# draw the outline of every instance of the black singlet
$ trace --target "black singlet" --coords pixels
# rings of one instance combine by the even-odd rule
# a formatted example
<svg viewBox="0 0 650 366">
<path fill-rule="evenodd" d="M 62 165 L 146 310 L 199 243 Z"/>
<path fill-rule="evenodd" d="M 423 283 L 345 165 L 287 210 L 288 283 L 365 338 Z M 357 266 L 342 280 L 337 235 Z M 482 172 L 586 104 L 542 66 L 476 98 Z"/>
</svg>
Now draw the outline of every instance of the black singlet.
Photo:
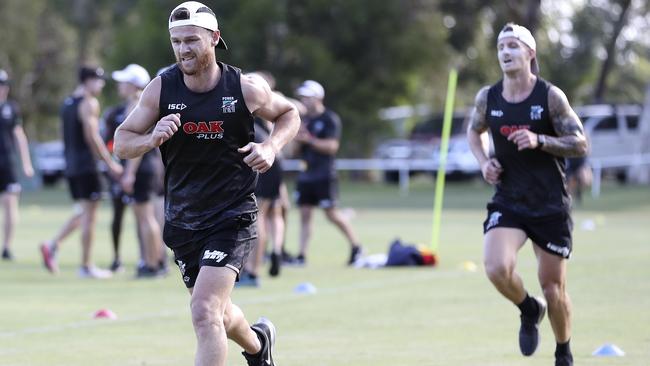
<svg viewBox="0 0 650 366">
<path fill-rule="evenodd" d="M 548 101 L 548 94 L 551 84 L 539 77 L 530 95 L 520 103 L 509 103 L 502 97 L 503 85 L 502 80 L 491 87 L 488 93 L 486 119 L 494 142 L 495 156 L 503 167 L 501 181 L 496 187 L 492 202 L 527 217 L 536 217 L 552 215 L 567 210 L 570 205 L 570 199 L 566 189 L 565 166 L 565 159 L 548 153 L 539 149 L 518 151 L 516 144 L 507 140 L 509 134 L 519 129 L 527 129 L 537 134 L 557 136 L 549 116 Z"/>
</svg>

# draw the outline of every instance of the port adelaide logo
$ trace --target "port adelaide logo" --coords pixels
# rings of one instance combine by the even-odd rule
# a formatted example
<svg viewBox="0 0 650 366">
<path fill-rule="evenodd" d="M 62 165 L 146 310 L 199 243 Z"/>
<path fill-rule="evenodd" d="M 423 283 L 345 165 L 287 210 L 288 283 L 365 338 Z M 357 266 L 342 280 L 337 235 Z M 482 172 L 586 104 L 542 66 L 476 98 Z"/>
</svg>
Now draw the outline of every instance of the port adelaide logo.
<svg viewBox="0 0 650 366">
<path fill-rule="evenodd" d="M 225 113 L 235 113 L 236 109 L 236 105 L 238 101 L 238 100 L 233 97 L 222 97 L 222 112 Z"/>
</svg>

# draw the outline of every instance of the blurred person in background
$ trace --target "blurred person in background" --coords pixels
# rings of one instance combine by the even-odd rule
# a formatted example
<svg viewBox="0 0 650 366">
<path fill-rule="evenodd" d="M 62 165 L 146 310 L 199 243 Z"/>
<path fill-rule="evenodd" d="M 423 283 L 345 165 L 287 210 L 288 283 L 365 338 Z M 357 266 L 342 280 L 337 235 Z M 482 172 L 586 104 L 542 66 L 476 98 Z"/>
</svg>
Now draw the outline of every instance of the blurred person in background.
<svg viewBox="0 0 650 366">
<path fill-rule="evenodd" d="M 14 229 L 18 219 L 18 201 L 21 187 L 17 180 L 15 169 L 16 151 L 18 152 L 22 165 L 22 170 L 25 176 L 32 177 L 34 173 L 29 152 L 28 142 L 22 126 L 22 120 L 18 104 L 8 98 L 10 87 L 10 79 L 8 73 L 0 68 L 0 199 L 2 203 L 4 218 L 1 259 L 6 261 L 13 260 L 13 254 L 11 248 L 14 233 Z"/>
<path fill-rule="evenodd" d="M 183 280 L 191 295 L 191 314 L 197 341 L 195 365 L 225 366 L 229 338 L 245 349 L 243 354 L 249 365 L 274 366 L 273 351 L 275 340 L 275 326 L 263 317 L 250 327 L 241 309 L 232 302 L 231 293 L 246 260 L 256 245 L 256 218 L 257 208 L 254 193 L 258 172 L 264 173 L 271 167 L 277 153 L 295 134 L 299 127 L 299 117 L 293 105 L 271 89 L 263 79 L 242 75 L 240 69 L 217 61 L 215 48 L 228 49 L 220 33 L 215 13 L 208 7 L 193 0 L 181 4 L 171 11 L 168 24 L 171 43 L 178 64 L 154 79 L 144 91 L 137 106 L 118 129 L 115 138 L 115 153 L 122 158 L 131 159 L 159 147 L 165 164 L 165 214 L 164 241 L 173 251 Z M 255 116 L 274 123 L 273 133 L 262 143 L 253 142 Z"/>
<path fill-rule="evenodd" d="M 237 286 L 251 286 L 255 287 L 259 285 L 258 273 L 266 252 L 267 241 L 271 243 L 271 249 L 269 275 L 274 277 L 279 275 L 282 261 L 282 246 L 284 242 L 285 228 L 285 221 L 282 210 L 281 193 L 283 169 L 279 153 L 272 166 L 266 172 L 259 174 L 255 192 L 259 208 L 257 224 L 258 242 L 255 254 L 248 260 Z M 255 117 L 255 134 L 254 141 L 259 144 L 268 139 L 272 131 L 273 126 L 271 122 Z M 247 74 L 252 77 L 259 77 L 269 84 L 270 90 L 275 90 L 275 79 L 269 72 L 261 71 Z"/>
<path fill-rule="evenodd" d="M 519 347 L 523 355 L 531 356 L 539 345 L 539 327 L 548 306 L 549 319 L 556 339 L 555 366 L 573 366 L 573 359 L 569 344 L 571 335 L 571 303 L 566 288 L 567 261 L 572 251 L 572 221 L 570 215 L 570 199 L 565 178 L 565 158 L 585 156 L 587 145 L 581 122 L 561 90 L 540 77 L 536 56 L 536 43 L 529 29 L 509 22 L 498 35 L 497 46 L 498 61 L 503 73 L 502 80 L 493 85 L 482 88 L 477 94 L 467 133 L 470 146 L 481 167 L 483 177 L 488 183 L 496 186 L 496 192 L 487 207 L 487 218 L 484 223 L 484 263 L 487 276 L 500 293 L 520 309 Z M 532 242 L 538 265 L 538 279 L 545 297 L 531 297 L 524 287 L 522 279 L 515 270 L 518 253 L 529 237 Z M 488 157 L 484 142 L 489 129 L 494 143 L 495 157 Z"/>
<path fill-rule="evenodd" d="M 123 270 L 122 262 L 120 252 L 122 225 L 126 206 L 132 202 L 132 198 L 124 192 L 121 183 L 122 176 L 116 177 L 106 172 L 106 177 L 108 182 L 113 214 L 111 221 L 111 238 L 113 246 L 113 260 L 109 268 L 113 272 L 119 272 Z M 118 95 L 124 100 L 120 104 L 106 108 L 100 123 L 102 136 L 109 152 L 113 154 L 114 136 L 116 128 L 121 124 L 128 114 L 128 109 L 130 96 L 135 97 L 134 88 L 130 87 L 128 83 L 118 83 Z M 138 238 L 141 254 L 142 252 L 142 241 L 138 230 Z M 124 167 L 126 160 L 119 161 Z"/>
<path fill-rule="evenodd" d="M 343 216 L 337 207 L 338 193 L 338 180 L 335 167 L 335 156 L 340 146 L 341 124 L 339 116 L 333 111 L 325 107 L 324 103 L 325 91 L 321 84 L 312 80 L 307 80 L 296 90 L 296 94 L 306 110 L 300 130 L 295 139 L 299 144 L 298 148 L 300 157 L 306 165 L 305 169 L 299 173 L 296 186 L 297 204 L 300 209 L 301 226 L 300 231 L 300 244 L 299 253 L 295 260 L 296 264 L 303 266 L 306 262 L 307 252 L 312 232 L 313 210 L 317 206 L 323 209 L 328 220 L 336 226 L 346 238 L 350 247 L 350 254 L 346 264 L 351 265 L 362 255 L 362 248 L 351 226 Z"/>
<path fill-rule="evenodd" d="M 82 261 L 77 275 L 82 278 L 109 278 L 112 272 L 95 267 L 91 258 L 95 231 L 96 215 L 102 190 L 97 162 L 97 157 L 106 164 L 109 173 L 117 179 L 123 172 L 122 166 L 112 158 L 101 137 L 99 130 L 100 105 L 97 99 L 105 85 L 103 68 L 84 66 L 79 69 L 79 84 L 71 95 L 65 99 L 61 111 L 65 151 L 66 171 L 70 193 L 75 202 L 73 214 L 53 238 L 42 243 L 40 247 L 44 265 L 52 273 L 58 272 L 58 264 L 56 258 L 61 241 L 81 226 Z"/>
<path fill-rule="evenodd" d="M 567 158 L 566 161 L 566 170 L 568 189 L 571 197 L 575 199 L 578 204 L 582 203 L 582 198 L 583 190 L 589 187 L 592 183 L 592 179 L 593 177 L 591 168 L 587 161 L 587 157 Z"/>
<path fill-rule="evenodd" d="M 140 157 L 123 161 L 124 167 L 124 174 L 117 180 L 111 179 L 114 213 L 112 225 L 112 235 L 114 247 L 114 259 L 111 267 L 111 271 L 117 271 L 121 266 L 121 259 L 119 253 L 119 240 L 124 209 L 127 203 L 132 203 L 137 225 L 136 230 L 139 241 L 140 255 L 140 262 L 137 267 L 136 277 L 153 277 L 165 270 L 165 262 L 163 258 L 162 230 L 155 217 L 153 197 L 156 186 L 156 164 L 155 160 L 160 158 L 155 149 Z M 113 149 L 113 138 L 114 132 L 136 105 L 143 90 L 150 81 L 150 77 L 147 71 L 141 65 L 131 64 L 121 70 L 114 71 L 111 76 L 118 84 L 118 92 L 125 102 L 113 108 L 107 115 L 105 121 L 105 139 L 111 153 Z"/>
</svg>

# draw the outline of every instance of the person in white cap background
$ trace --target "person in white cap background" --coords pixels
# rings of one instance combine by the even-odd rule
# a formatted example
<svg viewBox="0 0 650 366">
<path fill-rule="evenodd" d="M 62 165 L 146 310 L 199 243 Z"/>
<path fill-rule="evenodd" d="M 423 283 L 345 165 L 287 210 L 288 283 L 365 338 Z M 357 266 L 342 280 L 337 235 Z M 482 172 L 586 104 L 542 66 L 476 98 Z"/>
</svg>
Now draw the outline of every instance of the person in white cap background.
<svg viewBox="0 0 650 366">
<path fill-rule="evenodd" d="M 247 286 L 256 287 L 260 285 L 259 270 L 264 261 L 267 245 L 267 241 L 271 243 L 269 275 L 273 277 L 278 276 L 280 272 L 282 256 L 282 246 L 285 240 L 286 222 L 283 213 L 283 202 L 282 191 L 287 189 L 282 180 L 283 171 L 282 166 L 282 156 L 281 151 L 276 157 L 272 166 L 265 173 L 259 174 L 255 192 L 258 205 L 257 229 L 258 241 L 255 253 L 248 260 L 237 286 Z M 257 117 L 255 121 L 255 142 L 262 142 L 266 140 L 274 127 L 272 123 Z M 266 71 L 257 71 L 248 74 L 249 76 L 263 78 L 273 91 L 275 88 L 275 79 L 272 74 Z"/>
<path fill-rule="evenodd" d="M 119 178 L 123 171 L 122 165 L 114 160 L 102 140 L 99 129 L 100 105 L 97 99 L 105 85 L 103 68 L 84 66 L 79 69 L 79 84 L 73 93 L 65 99 L 61 111 L 63 127 L 64 153 L 66 164 L 65 172 L 71 195 L 75 203 L 74 212 L 53 238 L 42 243 L 40 249 L 45 267 L 52 273 L 58 272 L 56 257 L 61 242 L 75 230 L 81 228 L 82 259 L 78 274 L 80 278 L 107 278 L 111 276 L 111 272 L 99 268 L 94 265 L 91 257 L 95 231 L 96 215 L 102 190 L 97 162 L 97 157 L 106 164 L 109 174 Z"/>
<path fill-rule="evenodd" d="M 18 201 L 21 188 L 17 180 L 15 169 L 15 159 L 16 149 L 20 157 L 23 173 L 28 177 L 32 177 L 34 173 L 30 157 L 27 138 L 22 127 L 22 120 L 18 104 L 8 98 L 10 87 L 10 81 L 8 73 L 0 68 L 0 195 L 4 216 L 1 259 L 6 260 L 13 260 L 13 255 L 11 248 L 14 231 L 18 218 Z"/>
<path fill-rule="evenodd" d="M 567 192 L 564 163 L 566 157 L 585 156 L 588 148 L 581 122 L 560 89 L 540 77 L 536 56 L 536 43 L 529 29 L 509 22 L 499 34 L 497 42 L 497 56 L 503 75 L 503 79 L 493 85 L 482 88 L 477 94 L 467 133 L 470 146 L 481 167 L 483 178 L 497 189 L 487 207 L 487 218 L 484 223 L 484 263 L 487 276 L 499 292 L 520 309 L 519 347 L 523 355 L 531 356 L 540 344 L 538 327 L 548 307 L 549 319 L 556 339 L 555 366 L 573 366 L 573 359 L 569 344 L 571 333 L 571 304 L 566 287 L 567 262 L 572 250 L 572 221 L 570 215 L 571 200 Z M 515 271 L 518 253 L 529 237 L 538 263 L 538 278 L 544 297 L 531 297 L 525 289 L 521 278 Z M 488 156 L 482 140 L 489 130 L 494 144 L 494 156 Z"/>
<path fill-rule="evenodd" d="M 165 226 L 163 232 L 164 241 L 173 251 L 184 282 L 190 292 L 192 321 L 197 339 L 195 365 L 225 365 L 229 338 L 239 344 L 249 365 L 269 366 L 275 365 L 272 354 L 276 336 L 275 327 L 268 319 L 262 318 L 250 327 L 240 308 L 231 302 L 231 292 L 247 258 L 256 245 L 256 203 L 254 193 L 258 172 L 263 173 L 272 166 L 277 152 L 297 133 L 300 122 L 295 106 L 278 94 L 273 92 L 262 78 L 243 75 L 240 69 L 217 61 L 215 48 L 226 49 L 214 12 L 203 4 L 192 1 L 182 3 L 171 12 L 168 23 L 171 43 L 178 64 L 152 80 L 143 93 L 136 107 L 116 131 L 114 149 L 119 158 L 132 159 L 154 148 L 160 148 L 165 166 Z M 260 143 L 253 143 L 253 116 L 273 122 L 274 127 L 268 139 Z"/>
<path fill-rule="evenodd" d="M 350 224 L 343 216 L 337 207 L 338 191 L 338 182 L 335 166 L 335 157 L 340 145 L 341 121 L 338 115 L 333 111 L 325 107 L 324 103 L 325 91 L 321 84 L 313 80 L 306 80 L 296 89 L 296 94 L 306 109 L 306 114 L 303 119 L 303 124 L 295 140 L 300 143 L 299 149 L 301 158 L 306 165 L 305 169 L 298 175 L 296 188 L 297 204 L 300 209 L 301 226 L 299 240 L 300 244 L 299 253 L 295 261 L 298 265 L 305 265 L 307 253 L 312 232 L 312 219 L 314 207 L 319 207 L 323 209 L 329 221 L 335 225 L 346 238 L 350 247 L 350 254 L 346 264 L 351 265 L 362 255 L 362 248 Z"/>
<path fill-rule="evenodd" d="M 164 250 L 162 240 L 162 230 L 155 217 L 154 207 L 152 199 L 154 191 L 156 172 L 156 164 L 155 159 L 159 159 L 157 152 L 153 150 L 138 158 L 123 161 L 124 167 L 124 174 L 118 179 L 114 179 L 109 175 L 110 190 L 113 204 L 113 217 L 111 229 L 114 251 L 114 258 L 110 268 L 114 272 L 119 271 L 122 267 L 120 255 L 120 240 L 123 214 L 127 204 L 132 202 L 136 220 L 140 251 L 140 261 L 137 268 L 137 277 L 153 277 L 165 271 Z M 116 129 L 136 105 L 144 88 L 148 85 L 150 78 L 149 73 L 142 66 L 135 64 L 130 64 L 123 69 L 112 72 L 112 77 L 118 84 L 118 92 L 124 103 L 108 109 L 103 119 L 103 134 L 109 151 L 113 151 L 113 136 Z"/>
</svg>

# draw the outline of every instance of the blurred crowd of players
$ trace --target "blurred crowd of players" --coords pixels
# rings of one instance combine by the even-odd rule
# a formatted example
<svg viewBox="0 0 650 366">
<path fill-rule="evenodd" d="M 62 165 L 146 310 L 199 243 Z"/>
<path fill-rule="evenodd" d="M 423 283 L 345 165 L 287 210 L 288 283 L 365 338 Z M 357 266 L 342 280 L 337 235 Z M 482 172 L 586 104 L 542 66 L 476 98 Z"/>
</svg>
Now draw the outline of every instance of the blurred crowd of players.
<svg viewBox="0 0 650 366">
<path fill-rule="evenodd" d="M 135 216 L 139 258 L 134 269 L 136 278 L 154 278 L 166 275 L 169 270 L 168 250 L 161 239 L 164 223 L 164 169 L 159 150 L 155 149 L 138 159 L 120 160 L 113 155 L 113 134 L 137 103 L 142 92 L 152 78 L 147 70 L 138 64 L 129 64 L 123 69 L 112 72 L 109 77 L 98 66 L 82 66 L 78 72 L 78 86 L 62 103 L 61 112 L 62 137 L 65 146 L 66 176 L 71 197 L 74 202 L 71 215 L 51 237 L 42 241 L 38 247 L 45 268 L 54 275 L 59 272 L 58 255 L 62 244 L 69 235 L 80 229 L 82 256 L 78 272 L 78 277 L 103 279 L 125 270 L 122 254 L 123 217 L 127 207 L 131 207 Z M 340 230 L 350 246 L 347 264 L 351 265 L 362 253 L 362 247 L 350 224 L 337 208 L 338 184 L 334 162 L 341 135 L 341 121 L 336 113 L 324 106 L 325 90 L 317 81 L 305 80 L 295 91 L 295 99 L 289 98 L 301 114 L 302 126 L 293 143 L 284 149 L 284 153 L 301 158 L 305 168 L 298 174 L 294 198 L 300 213 L 300 230 L 297 253 L 291 255 L 285 248 L 287 215 L 292 205 L 289 190 L 283 180 L 282 160 L 280 155 L 269 171 L 259 175 L 255 193 L 258 201 L 258 246 L 249 259 L 236 286 L 260 286 L 259 275 L 263 265 L 268 261 L 268 272 L 271 277 L 279 276 L 283 265 L 304 266 L 307 261 L 307 252 L 312 231 L 312 210 L 317 207 L 322 208 L 328 220 Z M 0 152 L 1 166 L 0 189 L 4 214 L 2 260 L 15 261 L 12 247 L 18 214 L 18 198 L 21 190 L 16 173 L 15 161 L 21 161 L 24 176 L 32 177 L 34 173 L 18 104 L 9 98 L 11 81 L 8 73 L 0 69 Z M 108 264 L 105 269 L 95 265 L 92 254 L 95 235 L 104 235 L 94 229 L 100 200 L 110 196 L 112 211 L 110 230 L 113 258 L 102 258 Z M 116 105 L 101 108 L 98 98 L 108 80 L 114 81 L 121 101 Z M 264 141 L 271 132 L 273 124 L 255 117 L 255 142 Z M 249 74 L 262 79 L 275 91 L 275 80 L 269 72 L 257 71 Z"/>
</svg>

